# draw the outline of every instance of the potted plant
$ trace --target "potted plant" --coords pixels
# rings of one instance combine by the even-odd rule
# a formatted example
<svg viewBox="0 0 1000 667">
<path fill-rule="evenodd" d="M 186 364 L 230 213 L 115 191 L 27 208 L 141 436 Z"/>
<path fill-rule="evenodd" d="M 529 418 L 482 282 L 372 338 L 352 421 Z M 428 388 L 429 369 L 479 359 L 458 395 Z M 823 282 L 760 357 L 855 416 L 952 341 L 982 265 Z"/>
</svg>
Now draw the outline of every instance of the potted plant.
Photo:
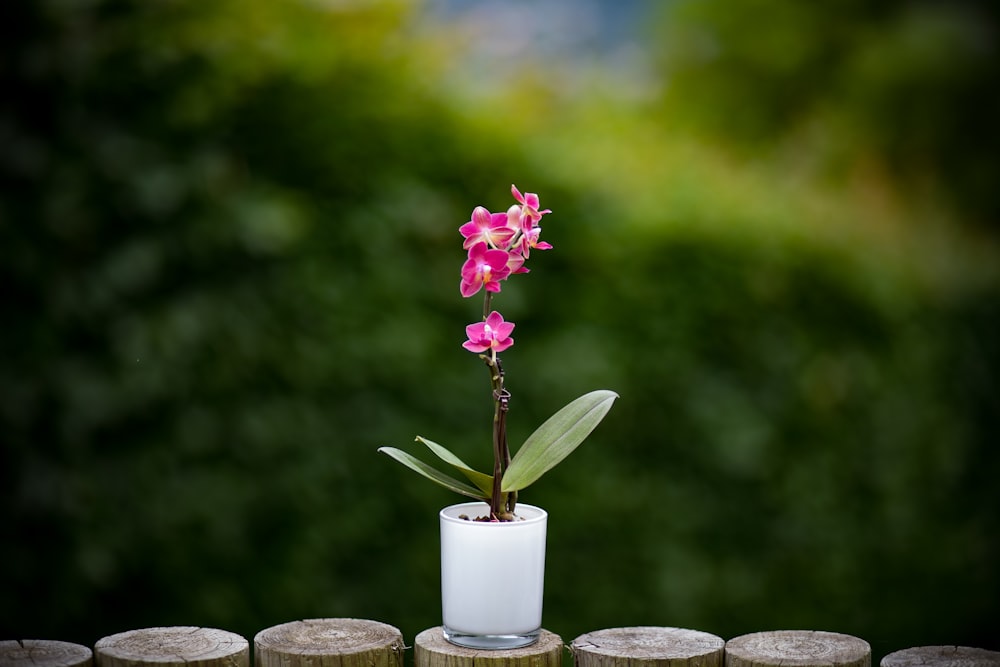
<svg viewBox="0 0 1000 667">
<path fill-rule="evenodd" d="M 536 193 L 522 193 L 512 185 L 510 190 L 516 202 L 503 213 L 492 213 L 482 206 L 475 207 L 470 220 L 459 228 L 468 255 L 461 269 L 460 293 L 467 298 L 485 292 L 481 320 L 467 326 L 463 348 L 478 355 L 488 370 L 493 408 L 492 432 L 493 474 L 478 472 L 445 447 L 418 435 L 416 439 L 465 479 L 461 481 L 394 447 L 382 447 L 378 450 L 443 487 L 474 500 L 442 509 L 440 513 L 443 632 L 450 643 L 476 648 L 511 648 L 531 644 L 540 636 L 547 513 L 541 508 L 519 503 L 518 494 L 571 453 L 605 417 L 618 394 L 603 389 L 583 395 L 562 408 L 535 430 L 512 455 L 508 442 L 506 424 L 510 396 L 499 354 L 512 346 L 514 325 L 492 308 L 492 300 L 510 276 L 529 272 L 525 265 L 532 251 L 548 250 L 553 246 L 540 239 L 542 217 L 552 211 L 540 209 Z"/>
</svg>

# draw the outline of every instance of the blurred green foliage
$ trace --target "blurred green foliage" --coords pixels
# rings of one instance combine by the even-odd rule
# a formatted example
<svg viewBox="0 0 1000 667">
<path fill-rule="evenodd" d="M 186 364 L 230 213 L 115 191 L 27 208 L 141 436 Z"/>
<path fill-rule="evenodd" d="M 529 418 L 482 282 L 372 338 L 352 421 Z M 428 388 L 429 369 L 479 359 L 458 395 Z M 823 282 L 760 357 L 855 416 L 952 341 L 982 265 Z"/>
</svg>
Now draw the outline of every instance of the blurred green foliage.
<svg viewBox="0 0 1000 667">
<path fill-rule="evenodd" d="M 906 49 L 943 48 L 971 25 L 947 6 L 898 3 L 871 16 L 863 2 L 834 5 L 752 3 L 769 18 L 764 35 L 742 30 L 737 3 L 684 3 L 657 29 L 694 38 L 709 24 L 712 48 L 729 55 L 673 78 L 664 99 L 634 104 L 606 91 L 545 87 L 544 63 L 529 61 L 519 89 L 468 97 L 450 74 L 460 56 L 454 33 L 421 24 L 419 6 L 406 3 L 132 2 L 125 0 L 52 0 L 5 6 L 0 168 L 0 281 L 4 289 L 0 387 L 1 635 L 92 642 L 114 632 L 154 625 L 199 624 L 252 635 L 270 625 L 307 617 L 354 616 L 391 622 L 410 636 L 439 623 L 437 509 L 455 499 L 374 452 L 424 434 L 487 468 L 491 408 L 485 371 L 459 344 L 479 307 L 458 295 L 459 227 L 475 204 L 506 207 L 508 184 L 541 193 L 552 251 L 533 257 L 532 275 L 508 283 L 501 304 L 519 342 L 503 359 L 513 395 L 510 431 L 514 444 L 572 396 L 603 386 L 622 395 L 609 417 L 581 449 L 522 497 L 551 511 L 545 625 L 567 639 L 603 627 L 645 624 L 690 627 L 729 637 L 756 630 L 803 627 L 854 633 L 872 642 L 877 655 L 920 643 L 996 646 L 995 624 L 1000 596 L 1000 518 L 994 485 L 999 473 L 1000 280 L 991 221 L 945 203 L 963 197 L 966 167 L 995 185 L 988 127 L 978 142 L 963 134 L 970 94 L 983 94 L 983 114 L 997 97 L 977 65 L 956 80 Z M 869 128 L 835 135 L 865 156 L 836 179 L 804 162 L 829 158 L 801 128 L 814 108 L 785 98 L 819 100 Z M 909 160 L 908 150 L 924 159 L 921 175 L 955 197 L 930 200 L 870 161 Z M 879 69 L 915 84 L 915 114 L 884 113 L 907 100 L 881 84 Z M 678 40 L 669 67 L 697 61 L 700 46 Z M 940 67 L 958 68 L 977 46 L 957 37 L 962 49 Z M 996 22 L 983 22 L 987 54 L 996 57 Z M 923 25 L 945 42 L 906 37 Z M 888 38 L 844 42 L 839 35 L 872 33 Z M 831 75 L 857 95 L 825 89 Z"/>
<path fill-rule="evenodd" d="M 861 162 L 875 162 L 911 190 L 930 189 L 980 222 L 995 229 L 1000 212 L 996 174 L 996 156 L 1000 151 L 1000 88 L 990 84 L 1000 67 L 997 27 L 1000 19 L 996 3 L 980 0 L 937 1 L 889 0 L 873 3 L 860 0 L 792 4 L 778 0 L 681 0 L 661 5 L 664 20 L 655 24 L 659 58 L 671 81 L 664 94 L 665 109 L 672 119 L 726 138 L 754 154 L 785 151 L 798 161 L 815 161 L 823 172 L 838 174 Z"/>
</svg>

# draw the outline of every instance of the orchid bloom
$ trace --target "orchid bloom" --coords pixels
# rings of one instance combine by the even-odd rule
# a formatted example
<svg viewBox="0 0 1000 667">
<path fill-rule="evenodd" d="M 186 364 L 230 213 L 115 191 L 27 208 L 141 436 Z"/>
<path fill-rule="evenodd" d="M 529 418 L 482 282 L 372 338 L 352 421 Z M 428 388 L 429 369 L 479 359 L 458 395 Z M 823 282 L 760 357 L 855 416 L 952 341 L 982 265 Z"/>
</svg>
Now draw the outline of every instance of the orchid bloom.
<svg viewBox="0 0 1000 667">
<path fill-rule="evenodd" d="M 551 210 L 547 209 L 541 211 L 537 210 L 540 204 L 537 193 L 526 193 L 523 195 L 512 183 L 511 188 L 511 192 L 514 197 L 522 206 L 522 214 L 523 218 L 529 221 L 532 226 L 538 223 L 543 215 L 551 213 Z"/>
<path fill-rule="evenodd" d="M 528 273 L 531 271 L 524 266 L 526 259 L 520 251 L 513 251 L 507 254 L 510 256 L 507 265 L 510 270 L 510 275 Z"/>
<path fill-rule="evenodd" d="M 490 249 L 485 241 L 480 241 L 469 249 L 468 258 L 462 267 L 460 290 L 463 297 L 471 297 L 484 287 L 489 292 L 499 292 L 501 288 L 499 282 L 508 277 L 512 269 L 508 266 L 509 254 L 506 250 Z"/>
<path fill-rule="evenodd" d="M 506 212 L 506 225 L 516 234 L 524 229 L 524 222 L 525 218 L 523 208 L 520 204 L 512 204 Z"/>
<path fill-rule="evenodd" d="M 509 213 L 499 213 L 491 214 L 485 207 L 477 206 L 473 211 L 470 221 L 460 226 L 459 231 L 465 239 L 463 247 L 467 249 L 482 241 L 492 248 L 505 249 L 518 229 L 509 225 Z"/>
<path fill-rule="evenodd" d="M 538 225 L 531 228 L 524 230 L 519 241 L 518 252 L 523 258 L 527 259 L 531 249 L 544 250 L 551 249 L 553 246 L 547 242 L 539 240 L 541 229 Z"/>
<path fill-rule="evenodd" d="M 492 311 L 484 321 L 468 325 L 466 329 L 468 339 L 462 346 L 471 352 L 480 353 L 490 350 L 494 353 L 501 352 L 510 347 L 514 342 L 510 335 L 515 326 L 514 322 L 505 322 L 502 315 L 496 311 Z"/>
</svg>

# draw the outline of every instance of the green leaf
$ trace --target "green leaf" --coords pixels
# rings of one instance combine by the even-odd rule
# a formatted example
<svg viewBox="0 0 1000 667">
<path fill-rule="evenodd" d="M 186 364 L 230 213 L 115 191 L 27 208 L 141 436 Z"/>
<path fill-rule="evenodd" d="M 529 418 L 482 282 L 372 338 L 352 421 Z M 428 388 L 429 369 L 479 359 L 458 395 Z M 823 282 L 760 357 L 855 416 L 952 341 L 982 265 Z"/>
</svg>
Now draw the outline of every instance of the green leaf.
<svg viewBox="0 0 1000 667">
<path fill-rule="evenodd" d="M 610 409 L 618 394 L 607 390 L 598 390 L 581 396 L 558 411 L 536 430 L 524 443 L 513 459 L 502 479 L 502 492 L 518 491 L 530 485 L 567 456 L 594 430 Z"/>
<path fill-rule="evenodd" d="M 488 498 L 492 493 L 493 477 L 477 471 L 471 468 L 458 457 L 449 450 L 442 446 L 421 436 L 417 436 L 416 440 L 424 444 L 436 455 L 442 460 L 456 468 L 483 493 Z"/>
<path fill-rule="evenodd" d="M 443 473 L 405 452 L 394 447 L 381 447 L 377 450 L 387 455 L 430 480 L 449 490 L 474 499 L 483 500 L 488 497 L 476 489 Z"/>
</svg>

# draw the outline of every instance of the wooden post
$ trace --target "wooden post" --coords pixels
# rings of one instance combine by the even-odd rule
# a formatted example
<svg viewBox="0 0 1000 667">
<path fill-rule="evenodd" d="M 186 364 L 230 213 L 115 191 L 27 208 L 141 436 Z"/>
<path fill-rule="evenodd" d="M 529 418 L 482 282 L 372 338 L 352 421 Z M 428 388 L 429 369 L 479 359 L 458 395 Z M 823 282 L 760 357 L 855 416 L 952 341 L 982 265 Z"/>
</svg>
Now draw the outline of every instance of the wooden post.
<svg viewBox="0 0 1000 667">
<path fill-rule="evenodd" d="M 403 656 L 405 648 L 401 632 L 395 627 L 374 621 L 344 618 L 332 618 L 295 621 L 275 626 L 259 632 L 254 639 L 256 667 L 403 667 Z"/>
<path fill-rule="evenodd" d="M 38 640 L 6 640 L 0 642 L 0 666 L 5 667 L 91 667 L 93 663 L 91 649 L 82 645 L 58 641 Z"/>
<path fill-rule="evenodd" d="M 223 630 L 183 626 L 134 630 L 113 635 L 100 639 L 95 646 L 94 653 L 97 667 L 136 667 L 140 665 L 155 665 L 159 667 L 249 667 L 249 644 L 245 638 Z"/>
<path fill-rule="evenodd" d="M 668 627 L 650 627 L 646 626 L 605 629 L 578 636 L 570 645 L 576 667 L 722 667 L 725 642 L 722 638 L 708 633 L 692 630 Z"/>
<path fill-rule="evenodd" d="M 725 647 L 725 667 L 871 667 L 871 648 L 867 641 L 849 635 L 818 631 L 773 631 L 748 634 L 729 640 Z"/>
<path fill-rule="evenodd" d="M 559 636 L 543 629 L 538 641 L 526 647 L 498 650 L 484 650 L 461 647 L 450 643 L 444 638 L 441 626 L 428 629 L 418 634 L 415 640 L 415 667 L 561 667 L 563 644 Z"/>
<path fill-rule="evenodd" d="M 1000 652 L 992 651 L 984 649 L 958 646 L 926 646 L 905 649 L 888 654 L 880 662 L 881 667 L 1000 667 Z"/>
</svg>

